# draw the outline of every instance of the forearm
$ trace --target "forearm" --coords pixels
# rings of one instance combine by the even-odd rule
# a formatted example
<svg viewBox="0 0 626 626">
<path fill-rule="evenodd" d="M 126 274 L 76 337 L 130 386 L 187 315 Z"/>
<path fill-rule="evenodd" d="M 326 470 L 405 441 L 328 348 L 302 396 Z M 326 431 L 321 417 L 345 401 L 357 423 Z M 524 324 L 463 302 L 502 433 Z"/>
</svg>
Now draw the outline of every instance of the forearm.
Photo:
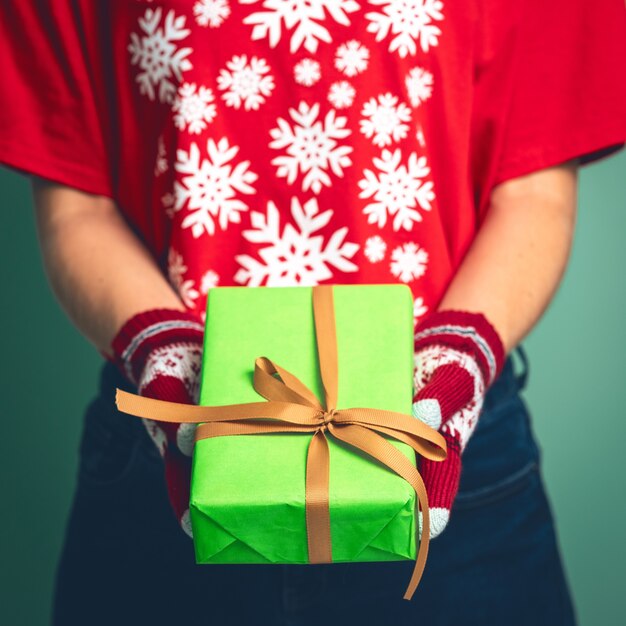
<svg viewBox="0 0 626 626">
<path fill-rule="evenodd" d="M 100 350 L 109 352 L 111 340 L 125 321 L 137 313 L 154 308 L 168 308 L 184 310 L 184 306 L 161 272 L 153 258 L 124 221 L 113 201 L 107 198 L 91 195 L 66 187 L 34 179 L 33 186 L 38 234 L 45 269 L 54 292 L 62 307 L 81 333 Z"/>
<path fill-rule="evenodd" d="M 456 309 L 483 313 L 496 329 L 501 337 L 507 352 L 513 349 L 533 327 L 545 310 L 556 291 L 566 268 L 574 233 L 576 208 L 576 166 L 571 164 L 544 170 L 503 183 L 494 189 L 488 212 L 476 237 L 439 305 L 439 310 Z"/>
</svg>

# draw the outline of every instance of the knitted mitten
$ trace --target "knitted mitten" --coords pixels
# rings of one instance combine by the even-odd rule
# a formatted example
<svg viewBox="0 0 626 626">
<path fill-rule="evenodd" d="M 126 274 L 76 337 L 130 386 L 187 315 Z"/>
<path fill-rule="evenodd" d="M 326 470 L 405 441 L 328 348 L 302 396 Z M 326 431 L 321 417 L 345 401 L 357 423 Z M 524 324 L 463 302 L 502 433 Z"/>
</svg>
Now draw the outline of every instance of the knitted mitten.
<svg viewBox="0 0 626 626">
<path fill-rule="evenodd" d="M 192 404 L 197 404 L 202 351 L 203 326 L 196 316 L 186 312 L 164 309 L 155 309 L 135 315 L 125 323 L 112 342 L 113 360 L 126 378 L 136 386 L 139 395 L 162 400 Z M 142 421 L 164 460 L 165 478 L 170 501 L 177 519 L 187 534 L 191 535 L 188 510 L 192 451 L 194 443 L 195 425 L 158 422 L 146 419 Z"/>
<path fill-rule="evenodd" d="M 503 345 L 496 331 L 482 314 L 457 311 L 441 311 L 430 315 L 415 331 L 415 391 L 412 414 L 440 432 L 447 441 L 447 458 L 439 463 L 421 458 L 420 469 L 427 491 L 430 505 L 431 537 L 435 537 L 443 531 L 449 520 L 451 508 L 458 489 L 461 470 L 461 455 L 477 424 L 486 391 L 500 373 L 505 357 Z"/>
</svg>

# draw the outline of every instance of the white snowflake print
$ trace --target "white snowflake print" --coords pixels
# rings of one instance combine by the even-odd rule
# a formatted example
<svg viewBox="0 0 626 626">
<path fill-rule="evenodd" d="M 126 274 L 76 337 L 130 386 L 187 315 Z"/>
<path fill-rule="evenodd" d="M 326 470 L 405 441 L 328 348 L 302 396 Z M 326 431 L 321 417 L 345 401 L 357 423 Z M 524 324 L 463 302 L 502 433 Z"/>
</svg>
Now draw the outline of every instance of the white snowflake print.
<svg viewBox="0 0 626 626">
<path fill-rule="evenodd" d="M 392 251 L 391 256 L 390 270 L 392 274 L 403 282 L 407 283 L 421 277 L 425 273 L 428 260 L 428 255 L 426 251 L 413 242 L 409 242 L 397 247 Z"/>
<path fill-rule="evenodd" d="M 162 205 L 164 209 L 165 213 L 168 218 L 172 219 L 179 209 L 185 202 L 184 194 L 180 191 L 184 189 L 175 183 L 174 184 L 173 190 L 165 193 L 161 198 Z"/>
<path fill-rule="evenodd" d="M 385 226 L 388 216 L 393 216 L 393 228 L 397 231 L 401 229 L 411 230 L 415 222 L 422 221 L 422 216 L 418 208 L 425 212 L 431 210 L 435 195 L 432 181 L 423 181 L 430 172 L 426 157 L 419 157 L 413 151 L 409 156 L 407 165 L 401 164 L 402 154 L 399 148 L 392 152 L 384 148 L 380 158 L 374 156 L 373 163 L 379 169 L 379 174 L 368 169 L 364 170 L 364 178 L 357 182 L 362 191 L 358 194 L 360 198 L 373 198 L 374 202 L 367 204 L 363 211 L 368 217 L 368 223 L 375 223 L 380 227 Z"/>
<path fill-rule="evenodd" d="M 204 273 L 201 279 L 200 284 L 200 290 L 203 295 L 206 295 L 209 291 L 211 289 L 217 286 L 219 282 L 219 277 L 217 273 L 213 270 L 209 270 Z"/>
<path fill-rule="evenodd" d="M 417 107 L 422 103 L 430 98 L 432 94 L 433 80 L 433 74 L 420 67 L 416 66 L 410 70 L 405 79 L 405 83 L 410 103 L 413 107 Z"/>
<path fill-rule="evenodd" d="M 404 122 L 410 122 L 411 112 L 407 105 L 398 102 L 398 97 L 390 93 L 386 93 L 374 98 L 370 98 L 363 106 L 361 113 L 363 117 L 360 122 L 361 132 L 367 137 L 372 139 L 373 144 L 382 147 L 398 141 L 406 137 L 410 126 Z"/>
<path fill-rule="evenodd" d="M 389 35 L 393 36 L 389 44 L 389 52 L 397 52 L 403 59 L 407 54 L 416 55 L 418 40 L 423 52 L 427 53 L 430 47 L 438 45 L 438 38 L 441 33 L 440 28 L 432 22 L 443 20 L 443 2 L 439 0 L 368 0 L 371 4 L 383 7 L 381 12 L 369 12 L 364 16 L 370 21 L 366 31 L 376 34 L 376 41 L 380 41 Z"/>
<path fill-rule="evenodd" d="M 304 58 L 294 66 L 294 78 L 297 83 L 306 86 L 311 86 L 317 82 L 318 82 L 321 77 L 321 72 L 320 63 L 310 58 Z"/>
<path fill-rule="evenodd" d="M 170 248 L 168 255 L 168 272 L 169 280 L 172 286 L 178 293 L 186 307 L 191 308 L 195 308 L 195 301 L 200 295 L 195 287 L 193 279 L 185 279 L 185 275 L 188 269 L 181 254 Z"/>
<path fill-rule="evenodd" d="M 380 236 L 376 235 L 368 238 L 365 243 L 364 252 L 367 259 L 372 263 L 377 263 L 383 260 L 386 254 L 387 244 Z"/>
<path fill-rule="evenodd" d="M 219 89 L 226 92 L 221 95 L 227 105 L 239 109 L 243 105 L 245 110 L 257 110 L 266 101 L 266 97 L 270 96 L 274 87 L 274 78 L 270 73 L 270 68 L 265 59 L 252 56 L 248 64 L 247 55 L 242 55 L 234 55 L 231 60 L 226 63 L 227 69 L 221 69 L 217 81 Z"/>
<path fill-rule="evenodd" d="M 183 72 L 192 68 L 191 61 L 187 58 L 192 51 L 189 47 L 178 47 L 177 42 L 185 38 L 191 31 L 185 27 L 186 16 L 176 16 L 174 11 L 170 10 L 166 15 L 163 24 L 161 24 L 162 8 L 146 9 L 144 16 L 139 18 L 138 23 L 143 34 L 131 33 L 128 49 L 131 54 L 131 63 L 138 66 L 140 71 L 136 78 L 140 92 L 151 100 L 155 100 L 158 91 L 158 97 L 161 102 L 171 103 L 176 92 L 176 82 L 181 82 Z"/>
<path fill-rule="evenodd" d="M 346 108 L 352 106 L 356 93 L 356 89 L 346 80 L 333 83 L 329 88 L 328 97 L 329 102 L 336 108 Z"/>
<path fill-rule="evenodd" d="M 251 186 L 258 178 L 257 174 L 249 170 L 249 161 L 242 161 L 236 164 L 232 161 L 239 150 L 238 146 L 230 146 L 227 138 L 223 137 L 217 143 L 210 137 L 207 142 L 207 158 L 203 158 L 197 144 L 192 142 L 189 152 L 179 148 L 174 169 L 183 175 L 174 185 L 174 191 L 166 198 L 171 202 L 170 213 L 172 214 L 182 209 L 186 204 L 189 212 L 182 221 L 182 228 L 191 228 L 192 235 L 197 238 L 206 232 L 210 235 L 214 234 L 217 221 L 221 229 L 226 229 L 229 222 L 240 223 L 241 219 L 240 212 L 249 210 L 247 205 L 236 194 L 255 194 L 255 189 Z"/>
<path fill-rule="evenodd" d="M 162 136 L 158 137 L 157 150 L 157 155 L 155 161 L 154 172 L 154 176 L 157 177 L 167 171 L 168 167 L 167 155 L 164 140 Z"/>
<path fill-rule="evenodd" d="M 366 70 L 370 54 L 369 49 L 357 40 L 351 40 L 338 47 L 335 57 L 335 67 L 347 76 L 352 77 Z"/>
<path fill-rule="evenodd" d="M 320 212 L 317 199 L 313 198 L 301 205 L 295 196 L 291 201 L 291 215 L 295 226 L 288 222 L 281 231 L 279 210 L 272 201 L 268 201 L 266 214 L 259 212 L 251 212 L 252 229 L 243 232 L 244 237 L 250 242 L 267 245 L 259 250 L 260 261 L 248 255 L 236 255 L 236 260 L 242 267 L 233 277 L 236 282 L 250 286 L 313 286 L 334 276 L 329 266 L 343 272 L 352 272 L 357 270 L 357 266 L 350 260 L 359 248 L 358 244 L 345 241 L 348 230 L 346 226 L 338 229 L 325 241 L 319 231 L 329 223 L 334 211 L 329 209 Z"/>
<path fill-rule="evenodd" d="M 285 178 L 289 184 L 293 184 L 298 174 L 303 173 L 302 190 L 319 194 L 323 186 L 331 186 L 331 180 L 328 172 L 329 168 L 336 176 L 343 177 L 343 169 L 353 164 L 349 156 L 353 149 L 351 146 L 339 145 L 337 140 L 347 137 L 351 132 L 346 126 L 347 118 L 342 116 L 335 117 L 335 111 L 331 109 L 322 120 L 318 119 L 320 106 L 317 102 L 311 106 L 301 100 L 297 110 L 291 107 L 288 112 L 295 123 L 292 127 L 284 118 L 277 118 L 278 127 L 270 130 L 272 140 L 268 146 L 275 149 L 286 149 L 286 154 L 272 159 L 271 163 L 277 166 L 277 176 Z"/>
<path fill-rule="evenodd" d="M 198 134 L 207 128 L 207 124 L 211 123 L 216 115 L 216 106 L 214 103 L 214 97 L 212 89 L 202 86 L 197 88 L 195 83 L 184 83 L 179 89 L 172 106 L 174 114 L 174 123 L 177 128 L 184 131 L 188 125 L 189 132 L 193 134 Z"/>
<path fill-rule="evenodd" d="M 424 134 L 423 129 L 420 125 L 416 132 L 416 139 L 419 145 L 423 148 L 425 147 L 426 143 Z"/>
<path fill-rule="evenodd" d="M 290 52 L 295 54 L 302 46 L 311 53 L 316 53 L 320 41 L 330 43 L 332 39 L 328 29 L 321 23 L 327 19 L 326 13 L 337 23 L 347 27 L 350 23 L 348 14 L 359 10 L 359 3 L 355 0 L 262 0 L 264 11 L 258 11 L 247 16 L 242 20 L 246 24 L 254 25 L 250 39 L 255 40 L 267 38 L 271 48 L 276 47 L 282 36 L 283 22 L 285 30 L 289 31 L 293 30 L 290 40 Z M 239 0 L 241 4 L 255 4 L 261 0 Z"/>
<path fill-rule="evenodd" d="M 193 10 L 197 24 L 204 27 L 208 26 L 212 28 L 219 27 L 229 16 L 231 11 L 228 0 L 199 0 L 193 5 Z"/>
<path fill-rule="evenodd" d="M 193 403 L 197 403 L 199 394 L 202 353 L 202 347 L 187 341 L 163 346 L 152 351 L 148 357 L 138 384 L 138 388 L 140 395 L 158 376 L 171 376 L 182 381 Z"/>
<path fill-rule="evenodd" d="M 428 307 L 424 304 L 424 300 L 421 296 L 415 298 L 414 303 L 413 311 L 414 325 L 418 322 L 420 318 L 427 313 Z"/>
</svg>

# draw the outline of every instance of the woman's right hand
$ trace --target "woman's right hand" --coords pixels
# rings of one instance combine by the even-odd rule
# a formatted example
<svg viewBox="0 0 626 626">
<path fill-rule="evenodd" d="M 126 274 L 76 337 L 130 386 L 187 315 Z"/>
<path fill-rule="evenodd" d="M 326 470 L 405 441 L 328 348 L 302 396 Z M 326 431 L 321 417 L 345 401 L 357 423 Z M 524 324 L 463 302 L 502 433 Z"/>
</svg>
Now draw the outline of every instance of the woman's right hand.
<svg viewBox="0 0 626 626">
<path fill-rule="evenodd" d="M 197 404 L 202 352 L 203 324 L 191 313 L 167 309 L 155 309 L 135 315 L 124 324 L 112 342 L 113 360 L 126 378 L 136 385 L 139 395 L 156 399 L 189 404 Z M 189 506 L 191 459 L 194 442 L 195 424 L 158 423 L 144 418 L 143 423 L 164 460 L 164 469 L 169 499 L 177 519 L 190 537 Z"/>
</svg>

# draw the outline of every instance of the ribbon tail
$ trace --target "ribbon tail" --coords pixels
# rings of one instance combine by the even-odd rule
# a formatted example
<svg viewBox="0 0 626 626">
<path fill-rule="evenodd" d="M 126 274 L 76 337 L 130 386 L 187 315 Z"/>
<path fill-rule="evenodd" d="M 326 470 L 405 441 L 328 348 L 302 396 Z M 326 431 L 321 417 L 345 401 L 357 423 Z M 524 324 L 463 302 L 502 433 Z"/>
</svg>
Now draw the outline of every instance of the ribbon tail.
<svg viewBox="0 0 626 626">
<path fill-rule="evenodd" d="M 331 537 L 330 532 L 329 488 L 329 468 L 330 458 L 327 440 L 322 430 L 318 430 L 311 439 L 307 454 L 305 495 L 308 550 L 310 563 L 332 563 Z"/>
<path fill-rule="evenodd" d="M 404 454 L 383 437 L 360 425 L 348 424 L 337 427 L 330 424 L 329 429 L 333 436 L 357 448 L 376 459 L 406 480 L 412 486 L 416 493 L 416 508 L 415 512 L 416 532 L 416 542 L 419 546 L 413 572 L 403 598 L 407 600 L 411 599 L 418 585 L 424 570 L 427 558 L 430 536 L 430 524 L 428 498 L 423 480 L 418 470 Z M 423 527 L 420 540 L 418 507 L 422 509 L 423 521 Z"/>
</svg>

